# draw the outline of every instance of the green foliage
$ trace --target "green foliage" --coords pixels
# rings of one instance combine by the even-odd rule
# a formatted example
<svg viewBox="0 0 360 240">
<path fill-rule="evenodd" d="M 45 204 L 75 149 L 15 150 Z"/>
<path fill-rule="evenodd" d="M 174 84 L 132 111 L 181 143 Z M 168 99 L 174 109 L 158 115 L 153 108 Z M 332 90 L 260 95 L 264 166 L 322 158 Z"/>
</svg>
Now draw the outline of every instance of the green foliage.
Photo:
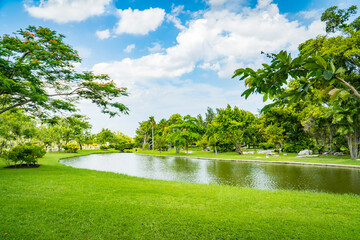
<svg viewBox="0 0 360 240">
<path fill-rule="evenodd" d="M 25 144 L 17 146 L 8 151 L 4 152 L 1 156 L 3 158 L 7 160 L 7 162 L 12 162 L 16 165 L 17 164 L 21 164 L 19 165 L 25 164 L 29 165 L 32 164 L 36 164 L 39 158 L 43 157 L 46 153 L 46 152 L 43 146 L 36 145 L 28 143 L 25 143 Z"/>
<path fill-rule="evenodd" d="M 272 142 L 264 142 L 259 144 L 259 148 L 267 150 L 269 149 L 273 149 L 275 148 L 275 144 Z"/>
<path fill-rule="evenodd" d="M 47 28 L 30 26 L 24 30 L 21 29 L 12 35 L 5 35 L 0 38 L 0 114 L 17 107 L 42 117 L 47 117 L 54 112 L 65 111 L 75 112 L 76 108 L 74 101 L 81 99 L 87 99 L 101 108 L 102 112 L 114 116 L 120 113 L 128 113 L 128 108 L 114 99 L 123 96 L 127 96 L 126 88 L 117 88 L 115 84 L 107 75 L 96 75 L 91 72 L 84 72 L 80 73 L 76 72 L 74 64 L 80 62 L 81 60 L 76 51 L 63 41 L 65 36 L 57 33 Z"/>
<path fill-rule="evenodd" d="M 73 144 L 69 144 L 65 145 L 62 145 L 62 148 L 67 152 L 72 153 L 76 153 L 79 149 L 79 147 L 77 145 Z"/>
<path fill-rule="evenodd" d="M 102 150 L 106 150 L 110 149 L 110 146 L 106 145 L 101 145 L 100 148 Z"/>
<path fill-rule="evenodd" d="M 325 146 L 320 144 L 318 146 L 317 144 L 314 148 L 319 154 L 323 153 L 325 149 Z"/>
<path fill-rule="evenodd" d="M 313 143 L 308 141 L 299 141 L 295 143 L 285 143 L 283 148 L 283 152 L 293 153 L 297 153 L 303 150 L 307 149 L 311 150 L 315 150 L 315 147 Z"/>
<path fill-rule="evenodd" d="M 149 143 L 145 143 L 143 146 L 143 150 L 145 150 L 149 149 Z"/>
</svg>

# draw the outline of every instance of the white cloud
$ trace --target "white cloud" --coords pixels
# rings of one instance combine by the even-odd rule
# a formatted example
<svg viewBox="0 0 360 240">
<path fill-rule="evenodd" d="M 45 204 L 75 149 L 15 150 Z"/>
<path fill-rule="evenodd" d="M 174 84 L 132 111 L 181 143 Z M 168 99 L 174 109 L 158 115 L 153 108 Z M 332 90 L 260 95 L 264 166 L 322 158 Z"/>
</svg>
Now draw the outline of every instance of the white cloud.
<svg viewBox="0 0 360 240">
<path fill-rule="evenodd" d="M 46 0 L 48 1 L 43 0 L 38 4 L 33 3 L 32 5 L 24 4 L 25 9 L 31 16 L 47 20 L 52 20 L 59 23 L 76 22 L 82 21 L 92 16 L 100 15 L 105 12 L 105 8 L 112 0 Z"/>
<path fill-rule="evenodd" d="M 151 31 L 155 31 L 162 23 L 164 19 L 165 13 L 164 9 L 156 8 L 152 8 L 141 11 L 137 9 L 132 10 L 131 8 L 124 10 L 118 10 L 118 15 L 120 16 L 120 20 L 117 24 L 115 31 L 118 34 L 126 33 L 131 34 L 135 34 L 146 35 Z"/>
<path fill-rule="evenodd" d="M 95 64 L 92 70 L 98 73 L 106 73 L 121 86 L 129 87 L 130 97 L 126 100 L 135 115 L 127 117 L 126 123 L 135 125 L 132 130 L 134 132 L 138 122 L 144 120 L 150 115 L 154 115 L 157 119 L 176 112 L 197 115 L 202 108 L 204 113 L 207 106 L 216 107 L 224 107 L 227 103 L 235 104 L 244 109 L 253 111 L 264 106 L 259 96 L 251 98 L 253 102 L 245 101 L 240 96 L 244 89 L 236 79 L 230 80 L 232 75 L 234 70 L 240 67 L 258 67 L 267 59 L 259 52 L 277 52 L 283 49 L 293 52 L 297 51 L 298 44 L 308 39 L 324 32 L 324 25 L 319 21 L 314 21 L 308 26 L 304 26 L 296 21 L 289 21 L 285 15 L 280 14 L 277 6 L 266 0 L 260 0 L 256 8 L 244 8 L 243 11 L 237 13 L 232 10 L 211 8 L 205 12 L 198 18 L 191 20 L 177 36 L 175 45 L 160 52 L 154 52 L 136 59 L 126 58 L 118 61 Z M 231 80 L 232 86 L 215 87 L 210 84 L 201 84 L 193 80 L 182 80 L 184 74 L 193 72 L 197 68 L 214 71 L 220 78 L 226 78 L 226 85 Z"/>
<path fill-rule="evenodd" d="M 183 13 L 184 6 L 182 5 L 176 6 L 172 5 L 172 9 L 171 14 L 167 14 L 166 17 L 166 18 L 168 22 L 172 22 L 175 26 L 177 28 L 181 30 L 184 30 L 185 28 L 186 27 L 182 25 L 181 20 L 177 17 L 182 13 Z"/>
<path fill-rule="evenodd" d="M 100 31 L 96 31 L 96 34 L 98 38 L 102 40 L 105 39 L 109 38 L 110 37 L 110 33 L 109 29 L 105 29 L 107 30 Z"/>
<path fill-rule="evenodd" d="M 125 52 L 129 53 L 135 48 L 135 44 L 131 44 L 127 46 L 124 50 Z"/>
<path fill-rule="evenodd" d="M 148 50 L 151 52 L 159 52 L 164 50 L 161 46 L 161 44 L 157 42 L 156 42 L 151 45 L 153 45 L 152 47 L 148 47 Z"/>
</svg>

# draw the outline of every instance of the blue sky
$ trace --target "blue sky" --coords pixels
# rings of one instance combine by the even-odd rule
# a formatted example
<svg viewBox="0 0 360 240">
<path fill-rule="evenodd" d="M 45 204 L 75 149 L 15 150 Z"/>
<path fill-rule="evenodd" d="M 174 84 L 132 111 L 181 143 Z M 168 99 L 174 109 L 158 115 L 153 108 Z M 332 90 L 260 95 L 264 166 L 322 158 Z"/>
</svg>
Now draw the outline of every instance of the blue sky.
<svg viewBox="0 0 360 240">
<path fill-rule="evenodd" d="M 231 78 L 233 71 L 240 67 L 258 67 L 266 60 L 260 51 L 275 52 L 285 49 L 296 54 L 298 44 L 308 39 L 324 33 L 324 25 L 319 21 L 322 10 L 334 5 L 344 8 L 358 2 L 354 0 L 306 0 L 302 1 L 272 0 L 151 0 L 0 0 L 0 34 L 8 34 L 31 25 L 48 27 L 66 36 L 66 42 L 78 51 L 83 60 L 77 70 L 91 70 L 97 73 L 107 73 L 120 86 L 127 87 L 130 96 L 118 99 L 130 108 L 130 115 L 110 119 L 88 102 L 81 102 L 80 111 L 90 117 L 95 133 L 105 127 L 133 136 L 140 121 L 147 120 L 149 116 L 155 116 L 156 121 L 175 113 L 196 115 L 205 113 L 207 107 L 218 108 L 224 107 L 228 104 L 256 113 L 263 105 L 261 96 L 251 96 L 247 101 L 240 96 L 244 88 L 243 83 Z"/>
</svg>

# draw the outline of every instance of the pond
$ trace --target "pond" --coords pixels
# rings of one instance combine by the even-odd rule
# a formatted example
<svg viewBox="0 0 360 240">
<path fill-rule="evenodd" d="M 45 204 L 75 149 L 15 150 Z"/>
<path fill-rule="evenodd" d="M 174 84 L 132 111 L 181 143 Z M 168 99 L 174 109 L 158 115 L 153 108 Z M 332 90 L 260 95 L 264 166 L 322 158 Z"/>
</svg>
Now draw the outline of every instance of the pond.
<svg viewBox="0 0 360 240">
<path fill-rule="evenodd" d="M 61 160 L 65 165 L 77 168 L 81 168 L 120 173 L 132 176 L 154 179 L 198 183 L 229 185 L 253 188 L 256 189 L 265 189 L 276 190 L 280 189 L 299 190 L 306 190 L 323 192 L 360 194 L 360 169 L 309 166 L 282 164 L 254 163 L 230 161 L 224 161 L 210 160 L 176 157 L 169 157 L 149 156 L 126 153 L 113 153 L 111 154 L 97 154 Z"/>
</svg>

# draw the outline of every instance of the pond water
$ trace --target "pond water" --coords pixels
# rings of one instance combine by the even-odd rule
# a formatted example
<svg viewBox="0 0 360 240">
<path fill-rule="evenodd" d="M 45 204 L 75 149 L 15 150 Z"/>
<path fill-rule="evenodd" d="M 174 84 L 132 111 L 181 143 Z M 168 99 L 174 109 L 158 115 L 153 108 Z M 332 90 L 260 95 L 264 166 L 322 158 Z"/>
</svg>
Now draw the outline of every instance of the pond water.
<svg viewBox="0 0 360 240">
<path fill-rule="evenodd" d="M 230 185 L 260 189 L 266 189 L 275 190 L 280 189 L 301 190 L 305 190 L 338 193 L 347 193 L 360 194 L 360 169 L 326 167 L 280 164 L 267 164 L 227 161 L 208 160 L 176 157 L 169 157 L 147 156 L 128 153 L 115 153 L 111 154 L 97 154 L 61 160 L 62 163 L 77 168 L 82 168 L 126 174 L 127 175 L 153 179 L 198 183 Z"/>
</svg>

